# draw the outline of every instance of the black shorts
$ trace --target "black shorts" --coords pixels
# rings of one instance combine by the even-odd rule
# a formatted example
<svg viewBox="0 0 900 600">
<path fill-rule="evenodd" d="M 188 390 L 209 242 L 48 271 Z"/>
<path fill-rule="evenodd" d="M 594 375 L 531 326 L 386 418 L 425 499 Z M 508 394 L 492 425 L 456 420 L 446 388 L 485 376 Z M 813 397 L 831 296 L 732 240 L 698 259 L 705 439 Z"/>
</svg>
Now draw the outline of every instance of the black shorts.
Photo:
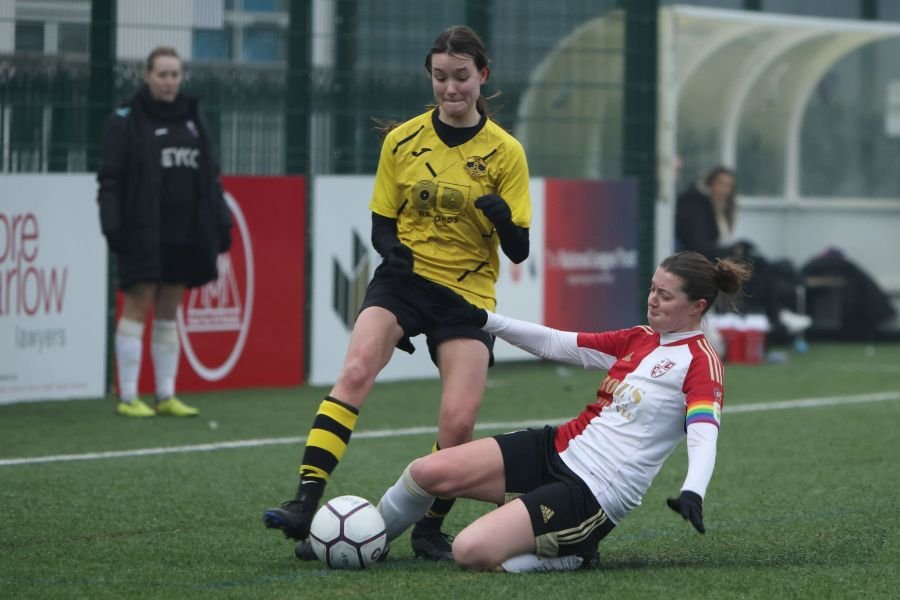
<svg viewBox="0 0 900 600">
<path fill-rule="evenodd" d="M 440 285 L 418 275 L 402 278 L 384 274 L 380 264 L 368 285 L 363 303 L 359 311 L 374 306 L 381 307 L 393 313 L 404 332 L 404 336 L 395 347 L 412 354 L 415 349 L 409 338 L 424 333 L 432 362 L 437 363 L 437 346 L 443 341 L 453 338 L 470 338 L 482 341 L 489 350 L 489 367 L 494 361 L 493 352 L 494 336 L 477 327 L 458 322 L 445 315 L 443 310 L 447 305 L 442 296 L 435 293 L 435 287 Z"/>
<path fill-rule="evenodd" d="M 184 285 L 188 288 L 200 287 L 217 278 L 216 264 L 211 262 L 198 251 L 197 247 L 190 245 L 176 245 L 162 244 L 160 248 L 158 258 L 150 261 L 146 256 L 118 253 L 116 257 L 117 282 L 120 290 L 127 291 L 135 285 L 140 283 L 174 285 Z"/>
<path fill-rule="evenodd" d="M 586 484 L 563 463 L 554 447 L 554 428 L 548 426 L 541 429 L 530 429 L 495 436 L 503 457 L 506 482 L 506 502 L 517 498 L 523 501 L 530 516 L 539 556 L 547 557 L 594 553 L 599 542 L 616 526 L 607 516 Z"/>
</svg>

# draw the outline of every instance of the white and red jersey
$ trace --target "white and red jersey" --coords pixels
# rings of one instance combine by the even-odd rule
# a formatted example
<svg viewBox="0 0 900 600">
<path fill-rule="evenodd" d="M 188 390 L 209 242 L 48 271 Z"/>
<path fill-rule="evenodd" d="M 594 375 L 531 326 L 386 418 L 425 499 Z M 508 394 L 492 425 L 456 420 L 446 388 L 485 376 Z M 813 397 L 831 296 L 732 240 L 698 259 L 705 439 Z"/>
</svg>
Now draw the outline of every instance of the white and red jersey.
<svg viewBox="0 0 900 600">
<path fill-rule="evenodd" d="M 645 326 L 602 333 L 564 332 L 490 313 L 484 329 L 538 356 L 609 371 L 597 390 L 597 400 L 586 407 L 580 415 L 557 428 L 555 446 L 565 464 L 583 479 L 613 522 L 618 523 L 637 506 L 667 457 L 689 432 L 695 437 L 693 446 L 689 440 L 689 475 L 682 489 L 690 489 L 703 496 L 714 465 L 716 439 L 724 393 L 722 363 L 701 331 L 662 335 Z"/>
</svg>

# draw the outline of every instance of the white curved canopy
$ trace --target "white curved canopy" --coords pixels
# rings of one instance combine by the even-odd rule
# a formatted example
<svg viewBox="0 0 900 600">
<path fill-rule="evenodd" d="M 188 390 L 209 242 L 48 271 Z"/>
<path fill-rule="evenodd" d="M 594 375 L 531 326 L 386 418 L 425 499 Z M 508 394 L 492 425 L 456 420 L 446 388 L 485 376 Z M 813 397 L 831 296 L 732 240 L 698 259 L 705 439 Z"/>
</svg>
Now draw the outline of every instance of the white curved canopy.
<svg viewBox="0 0 900 600">
<path fill-rule="evenodd" d="M 658 150 L 658 199 L 656 215 L 656 260 L 660 260 L 673 249 L 674 200 L 678 184 L 678 169 L 688 177 L 718 163 L 763 174 L 767 194 L 795 201 L 800 192 L 800 130 L 811 95 L 827 72 L 841 59 L 866 44 L 900 35 L 900 23 L 818 18 L 673 5 L 659 9 Z M 568 177 L 613 178 L 622 176 L 623 76 L 624 29 L 622 12 L 617 10 L 583 24 L 561 41 L 535 70 L 519 108 L 516 136 L 523 142 L 533 171 Z"/>
<path fill-rule="evenodd" d="M 741 171 L 739 142 L 751 149 L 755 169 L 764 171 L 771 186 L 767 193 L 791 200 L 800 196 L 800 129 L 810 96 L 827 72 L 840 60 L 863 45 L 900 35 L 900 25 L 881 22 L 815 18 L 673 5 L 660 11 L 660 69 L 658 150 L 659 154 L 656 259 L 662 259 L 673 247 L 673 216 L 679 165 L 687 173 L 696 173 L 714 164 L 726 164 Z"/>
</svg>

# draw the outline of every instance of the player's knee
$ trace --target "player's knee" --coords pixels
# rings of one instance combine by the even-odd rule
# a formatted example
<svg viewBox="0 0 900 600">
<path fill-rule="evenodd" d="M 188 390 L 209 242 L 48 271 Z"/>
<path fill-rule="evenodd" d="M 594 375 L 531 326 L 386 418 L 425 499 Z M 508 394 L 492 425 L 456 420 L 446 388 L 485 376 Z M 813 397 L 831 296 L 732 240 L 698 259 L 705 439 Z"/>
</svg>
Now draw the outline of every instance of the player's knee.
<svg viewBox="0 0 900 600">
<path fill-rule="evenodd" d="M 414 482 L 425 492 L 433 496 L 441 496 L 446 493 L 447 483 L 447 478 L 441 467 L 443 461 L 435 459 L 434 454 L 417 459 L 410 464 L 410 474 Z"/>
<path fill-rule="evenodd" d="M 438 496 L 437 490 L 440 486 L 441 478 L 440 473 L 429 456 L 423 456 L 422 458 L 418 458 L 409 464 L 409 473 L 413 480 L 423 491 L 433 496 Z"/>
<path fill-rule="evenodd" d="M 475 423 L 475 416 L 469 417 L 467 416 L 457 415 L 452 418 L 442 420 L 440 425 L 439 438 L 441 441 L 441 448 L 447 448 L 457 446 L 471 441 Z"/>
<path fill-rule="evenodd" d="M 492 571 L 498 566 L 499 562 L 482 539 L 469 529 L 465 529 L 453 540 L 452 551 L 454 559 L 461 568 L 482 571 Z"/>
<path fill-rule="evenodd" d="M 364 390 L 371 385 L 376 374 L 365 360 L 350 358 L 344 364 L 339 375 L 338 383 L 343 389 L 358 390 Z"/>
</svg>

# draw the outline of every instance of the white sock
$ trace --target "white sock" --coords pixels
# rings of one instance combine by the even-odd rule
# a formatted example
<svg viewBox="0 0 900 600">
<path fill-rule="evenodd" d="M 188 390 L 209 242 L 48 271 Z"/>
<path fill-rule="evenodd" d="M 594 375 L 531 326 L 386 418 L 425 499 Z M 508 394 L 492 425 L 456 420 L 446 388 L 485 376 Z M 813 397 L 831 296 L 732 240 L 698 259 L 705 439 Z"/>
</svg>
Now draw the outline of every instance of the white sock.
<svg viewBox="0 0 900 600">
<path fill-rule="evenodd" d="M 118 323 L 115 338 L 115 345 L 119 392 L 121 400 L 130 403 L 137 395 L 137 387 L 142 357 L 142 340 L 144 327 L 143 323 L 121 317 Z"/>
<path fill-rule="evenodd" d="M 583 558 L 576 555 L 570 555 L 546 558 L 540 557 L 534 554 L 523 554 L 511 558 L 501 563 L 501 567 L 504 571 L 512 573 L 517 573 L 547 571 L 567 571 L 576 570 L 580 568 L 583 562 Z"/>
<path fill-rule="evenodd" d="M 385 521 L 387 542 L 391 542 L 413 524 L 425 516 L 435 498 L 423 491 L 413 479 L 410 473 L 410 467 L 408 466 L 394 485 L 386 491 L 377 506 Z"/>
<path fill-rule="evenodd" d="M 180 346 L 176 328 L 176 321 L 154 319 L 151 341 L 151 350 L 154 368 L 156 396 L 158 400 L 163 400 L 175 395 L 175 381 L 180 351 Z"/>
</svg>

